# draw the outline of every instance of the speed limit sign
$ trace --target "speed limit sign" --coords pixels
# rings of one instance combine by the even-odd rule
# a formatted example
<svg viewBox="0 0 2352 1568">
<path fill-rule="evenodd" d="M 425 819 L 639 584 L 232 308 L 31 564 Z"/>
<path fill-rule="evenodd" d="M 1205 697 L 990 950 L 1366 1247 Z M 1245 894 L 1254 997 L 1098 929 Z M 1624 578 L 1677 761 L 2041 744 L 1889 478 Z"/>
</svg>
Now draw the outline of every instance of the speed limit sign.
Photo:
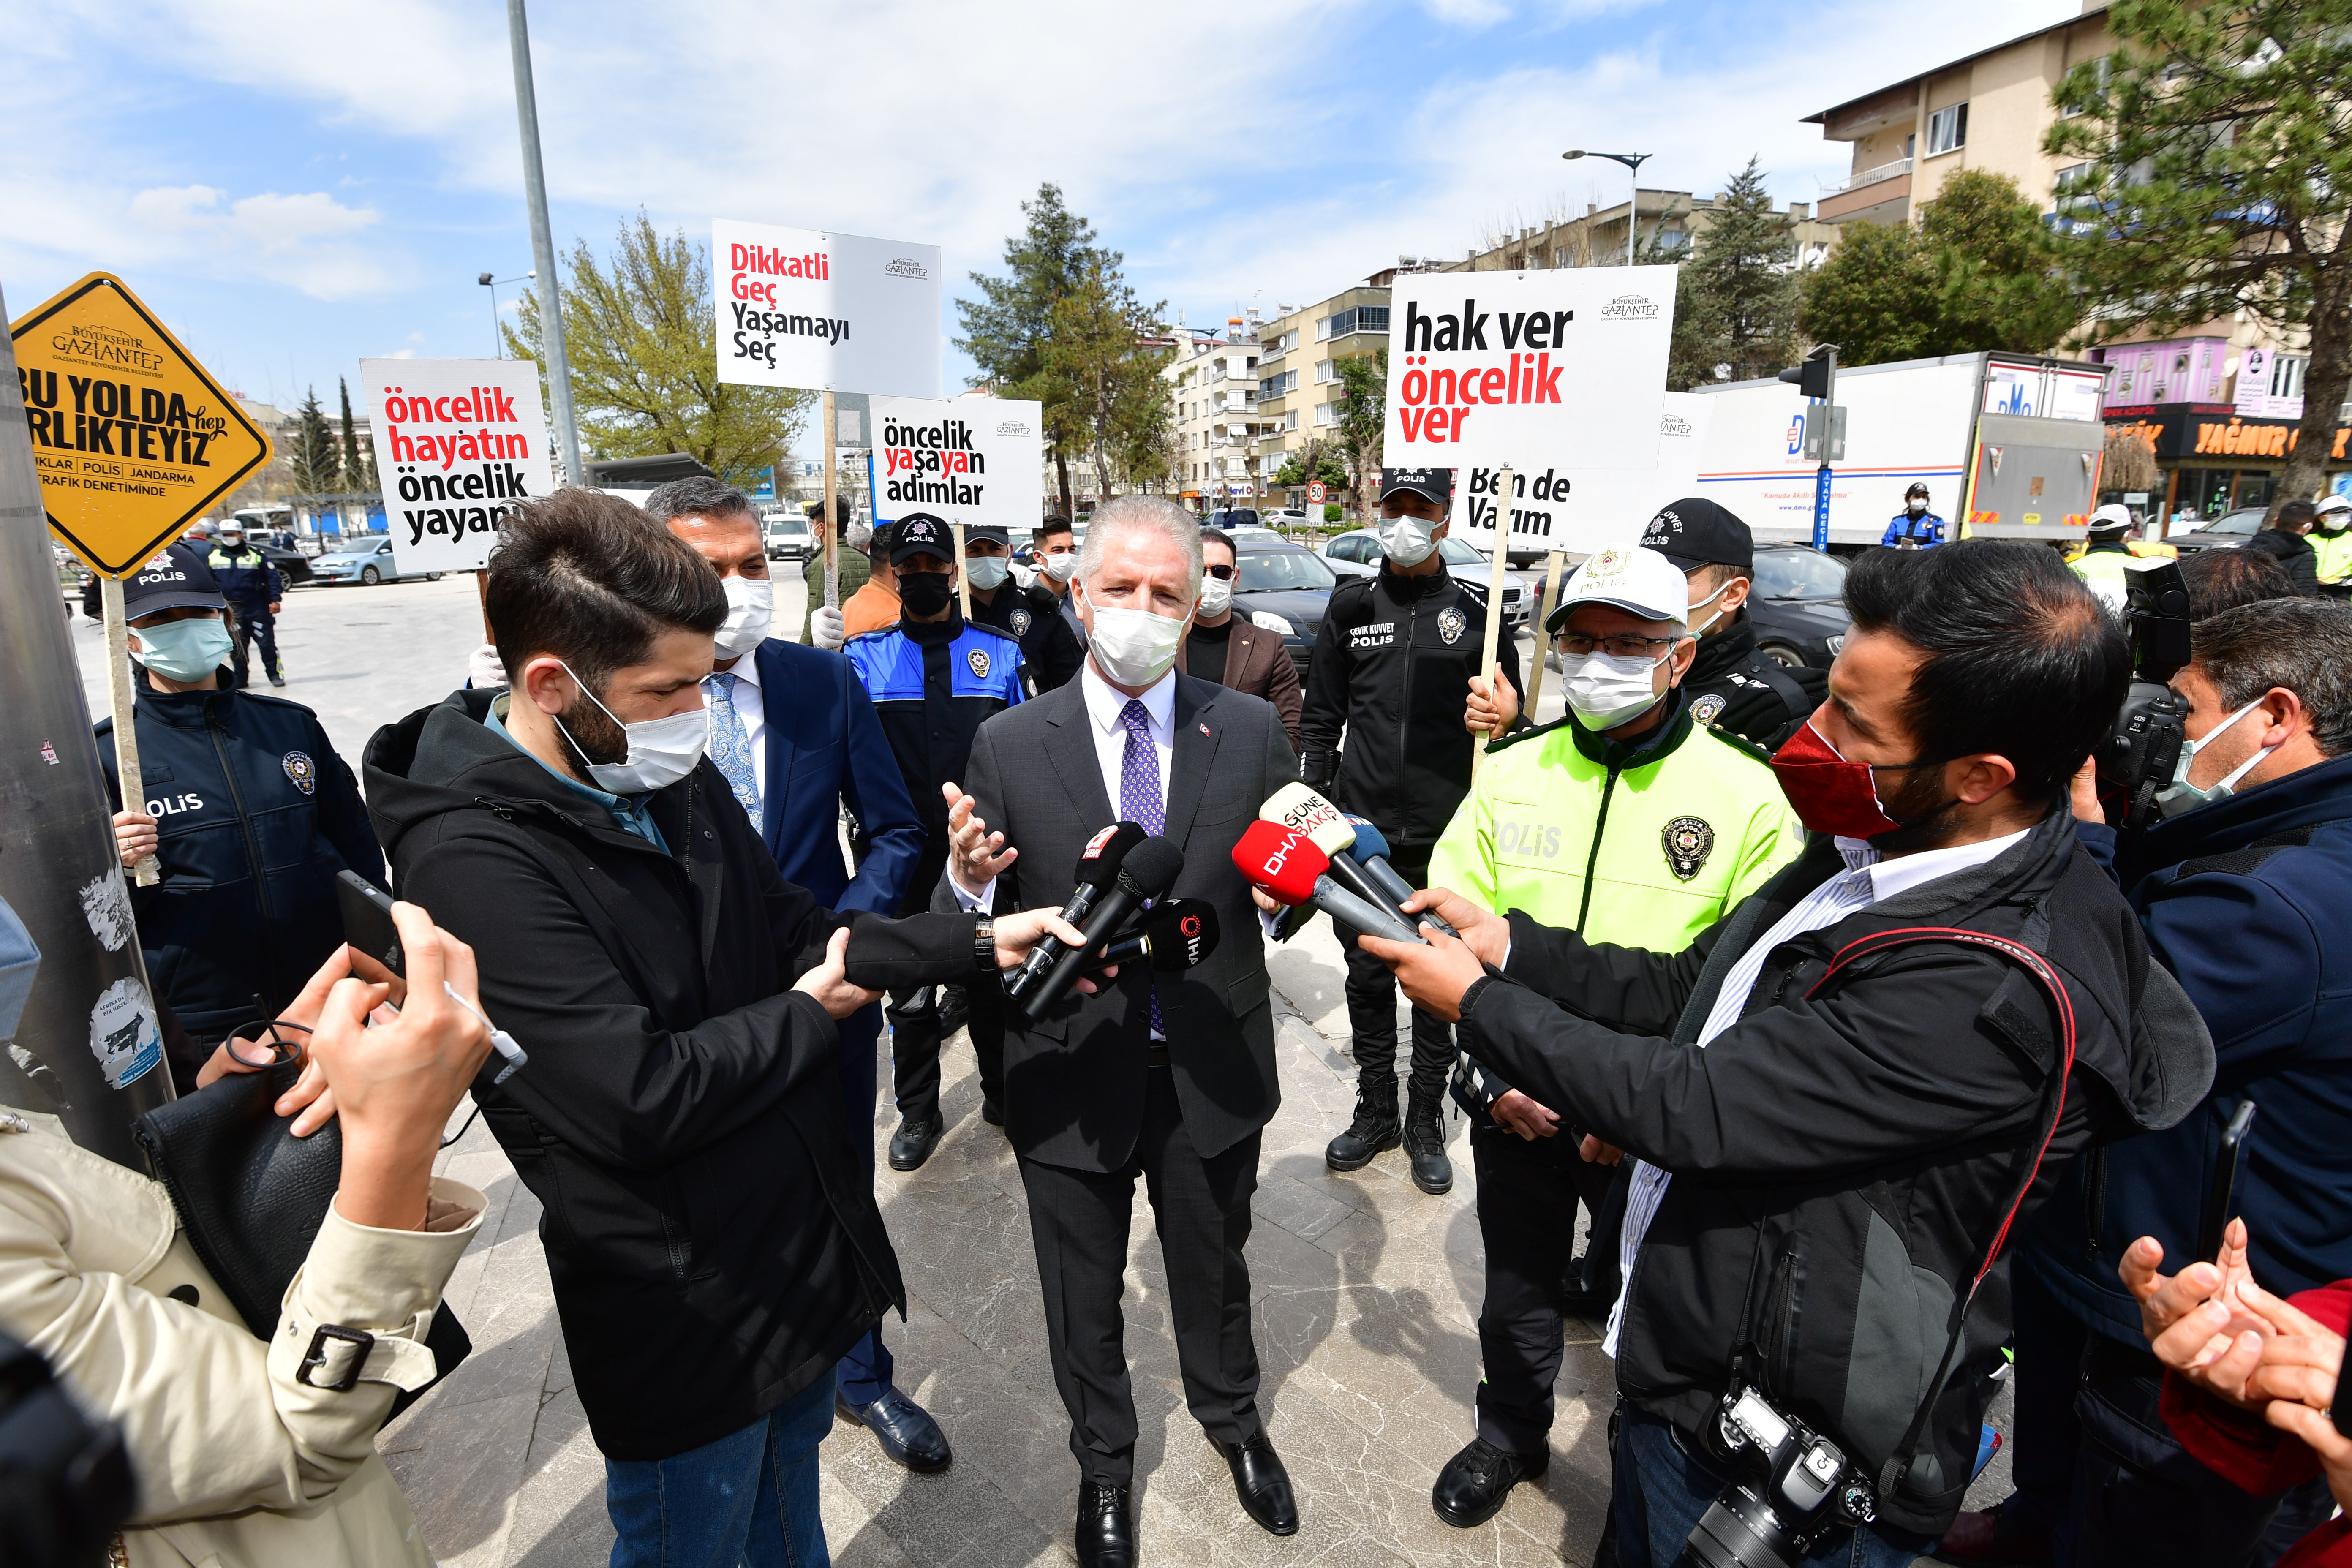
<svg viewBox="0 0 2352 1568">
<path fill-rule="evenodd" d="M 1323 503 L 1326 498 L 1326 486 L 1319 480 L 1310 482 L 1306 489 L 1308 501 L 1312 503 Z"/>
</svg>

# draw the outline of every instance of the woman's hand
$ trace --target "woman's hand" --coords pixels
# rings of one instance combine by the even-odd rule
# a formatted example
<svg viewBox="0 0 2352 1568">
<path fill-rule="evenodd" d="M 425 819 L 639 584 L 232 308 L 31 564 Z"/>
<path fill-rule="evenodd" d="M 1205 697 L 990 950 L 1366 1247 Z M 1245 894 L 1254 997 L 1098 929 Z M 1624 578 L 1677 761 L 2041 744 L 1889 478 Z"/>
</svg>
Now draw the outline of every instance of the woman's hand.
<svg viewBox="0 0 2352 1568">
<path fill-rule="evenodd" d="M 158 845 L 158 826 L 155 817 L 140 812 L 124 811 L 114 814 L 112 822 L 121 865 L 126 869 L 134 868 L 141 860 L 156 852 Z"/>
</svg>

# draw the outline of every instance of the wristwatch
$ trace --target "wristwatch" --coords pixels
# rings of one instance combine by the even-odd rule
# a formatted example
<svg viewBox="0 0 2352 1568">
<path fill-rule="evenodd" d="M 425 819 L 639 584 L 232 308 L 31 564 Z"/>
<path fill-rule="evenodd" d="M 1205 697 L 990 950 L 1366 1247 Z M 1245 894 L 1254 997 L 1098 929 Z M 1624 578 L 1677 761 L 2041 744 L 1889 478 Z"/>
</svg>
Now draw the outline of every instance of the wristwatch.
<svg viewBox="0 0 2352 1568">
<path fill-rule="evenodd" d="M 999 969 L 992 915 L 983 912 L 977 916 L 974 932 L 974 965 L 978 972 L 993 974 Z"/>
</svg>

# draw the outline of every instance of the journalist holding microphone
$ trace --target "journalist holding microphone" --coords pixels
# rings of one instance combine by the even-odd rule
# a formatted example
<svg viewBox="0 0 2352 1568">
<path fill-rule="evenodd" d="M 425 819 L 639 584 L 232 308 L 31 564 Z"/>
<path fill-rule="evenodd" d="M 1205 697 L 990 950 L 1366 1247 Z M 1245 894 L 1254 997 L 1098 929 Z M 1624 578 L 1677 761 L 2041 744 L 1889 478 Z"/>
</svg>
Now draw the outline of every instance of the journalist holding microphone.
<svg viewBox="0 0 2352 1568">
<path fill-rule="evenodd" d="M 1228 1460 L 1244 1510 L 1267 1531 L 1286 1535 L 1297 1529 L 1297 1507 L 1256 1402 L 1260 1371 L 1251 1335 L 1247 1242 L 1262 1131 L 1280 1102 L 1260 917 L 1231 853 L 1266 797 L 1297 777 L 1295 757 L 1276 710 L 1262 700 L 1173 672 L 1204 573 L 1198 527 L 1178 506 L 1158 499 L 1117 498 L 1093 515 L 1072 589 L 1088 633 L 1088 658 L 1076 680 L 991 718 L 977 732 L 963 788 L 948 788 L 954 847 L 935 909 L 1007 909 L 1066 897 L 1091 845 L 1121 821 L 1142 830 L 1125 864 L 1160 860 L 1155 892 L 1203 901 L 1214 910 L 1222 944 L 1180 974 L 1129 965 L 1100 993 L 1065 998 L 1034 1021 L 1014 1008 L 1005 1041 L 1003 1111 L 1026 1191 L 1056 1384 L 1071 1417 L 1070 1447 L 1082 1469 L 1076 1549 L 1085 1568 L 1129 1568 L 1136 1559 L 1129 1501 L 1139 1428 L 1123 1349 L 1122 1287 L 1136 1180 L 1146 1181 L 1166 1264 L 1170 1310 L 1189 1408 Z"/>
<path fill-rule="evenodd" d="M 1465 1047 L 1537 1100 L 1639 1159 L 1626 1213 L 1612 1512 L 1621 1563 L 1667 1568 L 1689 1547 L 1701 1563 L 1908 1563 L 1950 1523 L 1969 1482 L 2009 1322 L 2006 1242 L 2066 1161 L 2094 1142 L 2177 1121 L 2204 1095 L 2213 1064 L 2211 1041 L 2109 878 L 2076 845 L 2067 783 L 2115 719 L 2129 677 L 2124 636 L 2054 553 L 2036 545 L 1966 542 L 1860 559 L 1845 590 L 1854 628 L 1830 675 L 1830 697 L 1771 763 L 1811 838 L 1804 853 L 1678 953 L 1610 945 L 1433 889 L 1417 898 L 1462 931 L 1423 944 L 1365 940 L 1422 1006 L 1474 1022 Z"/>
</svg>

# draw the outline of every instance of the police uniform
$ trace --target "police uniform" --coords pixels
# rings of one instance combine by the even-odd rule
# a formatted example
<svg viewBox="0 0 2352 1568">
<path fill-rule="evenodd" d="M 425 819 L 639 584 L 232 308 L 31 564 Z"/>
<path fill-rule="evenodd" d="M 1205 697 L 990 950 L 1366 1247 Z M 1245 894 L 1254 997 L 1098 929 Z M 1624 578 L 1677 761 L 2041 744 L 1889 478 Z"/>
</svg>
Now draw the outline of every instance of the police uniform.
<svg viewBox="0 0 2352 1568">
<path fill-rule="evenodd" d="M 2332 532 L 2326 531 L 2326 523 L 2352 521 L 2352 518 L 2339 511 L 2320 513 L 2319 525 L 2308 537 L 2315 554 L 2315 574 L 2324 589 L 2341 589 L 2352 576 L 2352 528 L 2340 528 Z"/>
<path fill-rule="evenodd" d="M 2119 614 L 2126 607 L 2130 562 L 2136 557 L 2119 530 L 2102 535 L 2094 534 L 2083 555 L 2068 564 L 2109 610 Z"/>
<path fill-rule="evenodd" d="M 1541 922 L 1627 947 L 1678 952 L 1801 850 L 1803 834 L 1760 750 L 1732 734 L 1695 722 L 1687 690 L 1677 687 L 1661 699 L 1663 720 L 1628 742 L 1586 729 L 1573 715 L 1491 746 L 1475 784 L 1432 854 L 1428 879 L 1495 912 L 1521 909 Z M 1564 1307 L 1589 1310 L 1615 1293 L 1615 1251 L 1604 1209 L 1615 1171 L 1580 1159 L 1580 1131 L 1564 1124 L 1552 1137 L 1529 1141 L 1494 1121 L 1486 1108 L 1508 1087 L 1497 1074 L 1465 1058 L 1454 1092 L 1469 1114 L 1486 1278 L 1478 1326 L 1485 1373 L 1474 1400 L 1477 1435 L 1496 1448 L 1534 1460 L 1523 1474 L 1540 1468 L 1553 1415 L 1553 1386 L 1561 1361 Z M 1594 1219 L 1583 1276 L 1570 1279 L 1576 1205 L 1580 1199 Z M 1452 1465 L 1439 1484 L 1438 1508 L 1453 1523 L 1477 1522 L 1446 1513 Z"/>
<path fill-rule="evenodd" d="M 1704 623 L 1713 606 L 1690 612 L 1704 626 L 1696 658 L 1680 689 L 1690 715 L 1699 722 L 1745 739 L 1769 753 L 1799 728 L 1826 696 L 1826 671 L 1790 669 L 1759 651 L 1753 623 L 1744 605 L 1729 616 Z M 1689 498 L 1668 504 L 1646 524 L 1641 544 L 1662 554 L 1687 575 L 1711 563 L 1734 566 L 1754 579 L 1753 531 L 1727 509 L 1706 498 Z"/>
<path fill-rule="evenodd" d="M 1029 697 L 1059 688 L 1076 676 L 1084 659 L 1084 652 L 1066 618 L 1060 614 L 1061 601 L 1051 590 L 1034 584 L 1024 587 L 1008 576 L 985 603 L 974 590 L 971 615 L 973 623 L 992 626 L 1011 635 L 1021 646 Z M 967 547 L 976 538 L 1010 545 L 1008 530 L 984 527 L 967 530 Z"/>
<path fill-rule="evenodd" d="M 248 641 L 258 640 L 266 676 L 274 686 L 285 684 L 275 639 L 274 617 L 269 605 L 283 601 L 283 578 L 258 548 L 250 542 L 232 547 L 225 541 L 214 544 L 205 562 L 236 616 L 234 667 L 235 683 L 241 688 L 249 682 Z"/>
<path fill-rule="evenodd" d="M 848 638 L 843 648 L 873 700 L 925 831 L 925 845 L 899 911 L 902 915 L 926 910 L 945 868 L 950 842 L 941 784 L 963 780 L 974 735 L 984 720 L 1024 700 L 1021 649 L 1014 638 L 992 626 L 966 623 L 950 598 L 946 619 L 929 623 L 904 616 L 893 626 Z M 891 1022 L 895 1098 L 908 1128 L 937 1122 L 941 1025 L 937 986 L 892 993 L 886 1013 Z M 946 523 L 929 513 L 914 513 L 898 520 L 890 556 L 894 567 L 920 554 L 949 562 L 954 552 Z"/>
<path fill-rule="evenodd" d="M 1914 516 L 1906 510 L 1892 518 L 1881 542 L 1883 546 L 1893 548 L 1929 548 L 1944 543 L 1945 521 L 1929 510 Z"/>
</svg>

